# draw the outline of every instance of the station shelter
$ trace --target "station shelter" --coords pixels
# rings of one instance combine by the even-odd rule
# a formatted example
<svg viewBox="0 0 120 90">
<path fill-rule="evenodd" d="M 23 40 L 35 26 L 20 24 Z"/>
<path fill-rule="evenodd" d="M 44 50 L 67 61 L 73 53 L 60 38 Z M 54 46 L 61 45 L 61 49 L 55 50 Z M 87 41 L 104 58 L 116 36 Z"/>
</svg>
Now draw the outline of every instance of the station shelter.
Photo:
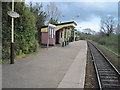
<svg viewBox="0 0 120 90">
<path fill-rule="evenodd" d="M 71 30 L 75 28 L 77 24 L 73 21 L 72 22 L 68 22 L 51 25 L 53 24 L 51 24 L 47 26 L 43 26 L 41 29 L 41 35 L 42 33 L 41 40 L 41 44 L 46 45 L 47 45 L 48 42 L 50 46 L 51 45 L 59 44 L 63 46 L 66 46 L 68 43 L 69 45 L 69 43 L 71 36 Z"/>
</svg>

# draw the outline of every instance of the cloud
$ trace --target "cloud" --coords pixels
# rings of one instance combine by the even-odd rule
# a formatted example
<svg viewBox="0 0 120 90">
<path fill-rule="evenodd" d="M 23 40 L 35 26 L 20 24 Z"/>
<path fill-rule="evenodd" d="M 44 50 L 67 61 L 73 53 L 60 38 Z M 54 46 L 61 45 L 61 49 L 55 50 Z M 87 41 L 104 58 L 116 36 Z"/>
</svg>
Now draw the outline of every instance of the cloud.
<svg viewBox="0 0 120 90">
<path fill-rule="evenodd" d="M 83 30 L 81 29 L 89 28 L 93 30 L 98 32 L 100 29 L 100 18 L 95 18 L 91 19 L 92 20 L 85 22 L 87 21 L 79 22 L 78 23 L 76 28 L 81 31 Z"/>
<path fill-rule="evenodd" d="M 56 4 L 62 12 L 63 15 L 67 17 L 61 19 L 67 19 L 65 20 L 70 19 L 78 19 L 82 21 L 91 20 L 89 19 L 93 18 L 93 16 L 97 17 L 101 17 L 105 16 L 109 14 L 115 17 L 117 17 L 118 13 L 117 15 L 118 9 L 118 4 L 115 2 L 72 2 L 74 3 L 68 2 L 64 2 L 60 3 L 56 3 Z M 80 17 L 79 18 L 75 17 L 77 15 L 80 14 Z"/>
<path fill-rule="evenodd" d="M 99 31 L 100 27 L 100 18 L 105 16 L 110 15 L 116 18 L 118 17 L 118 3 L 116 2 L 59 2 L 59 3 L 57 2 L 55 3 L 61 11 L 62 12 L 62 16 L 63 15 L 66 17 L 61 17 L 60 20 L 64 22 L 65 21 L 71 21 L 75 20 L 78 24 L 78 27 L 86 28 L 90 28 L 96 31 Z M 80 17 L 74 17 L 79 14 L 80 14 Z"/>
<path fill-rule="evenodd" d="M 76 21 L 80 27 L 86 28 L 90 28 L 95 30 L 98 31 L 99 31 L 99 28 L 100 18 L 105 16 L 110 15 L 116 18 L 118 18 L 118 4 L 117 0 L 98 0 L 100 1 L 96 0 L 89 0 L 89 3 L 88 0 L 84 0 L 80 2 L 81 1 L 79 0 L 79 2 L 75 2 L 76 1 L 70 0 L 69 0 L 70 2 L 61 2 L 60 1 L 60 0 L 55 1 L 57 2 L 55 2 L 54 2 L 58 8 L 59 8 L 62 13 L 61 17 L 58 19 L 62 22 L 72 21 Z M 41 2 L 44 4 L 50 3 L 48 2 Z M 79 17 L 75 17 L 78 15 L 79 15 Z M 37 1 L 35 0 L 34 0 L 35 3 Z M 72 3 L 71 1 L 73 1 L 73 2 Z M 65 1 L 67 0 L 63 0 Z M 57 1 L 59 1 L 58 3 Z M 37 0 L 38 1 L 40 0 Z M 63 16 L 65 17 L 62 17 Z"/>
</svg>

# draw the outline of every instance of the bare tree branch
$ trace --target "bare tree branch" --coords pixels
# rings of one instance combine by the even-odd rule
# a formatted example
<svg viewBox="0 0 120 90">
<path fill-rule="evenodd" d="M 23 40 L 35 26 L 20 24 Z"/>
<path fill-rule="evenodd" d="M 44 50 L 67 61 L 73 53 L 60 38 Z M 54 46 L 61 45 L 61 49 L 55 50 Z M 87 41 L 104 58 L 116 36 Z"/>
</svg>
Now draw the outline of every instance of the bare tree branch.
<svg viewBox="0 0 120 90">
<path fill-rule="evenodd" d="M 114 29 L 113 31 L 114 28 L 113 27 L 115 26 L 114 17 L 110 16 L 106 16 L 106 17 L 101 18 L 101 31 L 107 35 L 108 37 L 112 32 L 113 34 Z"/>
<path fill-rule="evenodd" d="M 51 19 L 55 21 L 58 20 L 61 14 L 61 12 L 57 6 L 52 2 L 53 3 L 49 3 L 47 6 L 46 12 L 47 14 L 48 21 L 52 20 Z"/>
</svg>

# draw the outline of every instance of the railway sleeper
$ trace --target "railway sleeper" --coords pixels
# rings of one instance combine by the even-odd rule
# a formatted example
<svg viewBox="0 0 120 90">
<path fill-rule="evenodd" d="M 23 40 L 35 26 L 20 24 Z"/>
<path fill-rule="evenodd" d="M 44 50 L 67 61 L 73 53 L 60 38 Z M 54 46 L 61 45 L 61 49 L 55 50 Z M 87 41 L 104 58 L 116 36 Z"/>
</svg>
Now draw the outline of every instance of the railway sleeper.
<svg viewBox="0 0 120 90">
<path fill-rule="evenodd" d="M 120 88 L 120 85 L 118 84 L 109 84 L 105 83 L 101 86 L 103 86 L 103 88 Z"/>
<path fill-rule="evenodd" d="M 116 73 L 113 71 L 98 71 L 101 73 Z"/>
<path fill-rule="evenodd" d="M 106 79 L 101 79 L 102 82 L 115 82 L 119 83 L 119 80 L 113 79 L 108 79 L 110 80 Z"/>
<path fill-rule="evenodd" d="M 109 85 L 114 84 L 115 84 L 119 85 L 119 81 L 113 81 L 107 80 L 109 81 L 101 80 L 103 84 L 111 84 Z"/>
<path fill-rule="evenodd" d="M 110 69 L 105 69 L 107 70 L 102 69 L 104 70 L 98 69 L 98 71 L 103 72 L 101 71 L 105 71 L 108 72 L 112 70 Z"/>
<path fill-rule="evenodd" d="M 115 74 L 115 71 L 111 69 L 112 70 L 97 70 L 100 72 L 114 72 Z"/>
<path fill-rule="evenodd" d="M 114 90 L 115 89 L 116 90 L 116 88 L 120 88 L 119 75 L 117 74 L 116 73 L 114 69 L 112 69 L 113 67 L 108 63 L 109 62 L 105 60 L 107 60 L 105 56 L 103 55 L 101 55 L 101 50 L 99 53 L 99 50 L 95 47 L 93 46 L 95 45 L 89 44 L 90 49 L 94 58 L 93 57 L 94 61 L 94 62 L 98 71 L 99 78 L 101 82 L 100 82 L 102 86 L 100 87 L 104 88 L 106 88 L 101 90 L 106 90 L 108 87 L 109 89 L 107 90 L 109 90 L 111 89 L 109 88 L 113 88 L 111 90 Z"/>
<path fill-rule="evenodd" d="M 106 68 L 107 69 L 111 69 L 111 67 L 110 66 L 103 63 L 100 64 L 96 63 L 98 68 L 99 69 Z"/>
<path fill-rule="evenodd" d="M 115 87 L 109 88 L 111 87 L 107 88 L 103 88 L 102 90 L 119 90 L 119 87 Z"/>
<path fill-rule="evenodd" d="M 105 76 L 113 76 L 117 77 L 118 76 L 114 73 L 99 73 L 100 75 Z"/>
<path fill-rule="evenodd" d="M 101 79 L 110 80 L 119 80 L 118 77 L 101 77 Z"/>
<path fill-rule="evenodd" d="M 118 76 L 114 73 L 99 73 L 100 75 L 105 76 L 113 76 L 117 77 Z"/>
</svg>

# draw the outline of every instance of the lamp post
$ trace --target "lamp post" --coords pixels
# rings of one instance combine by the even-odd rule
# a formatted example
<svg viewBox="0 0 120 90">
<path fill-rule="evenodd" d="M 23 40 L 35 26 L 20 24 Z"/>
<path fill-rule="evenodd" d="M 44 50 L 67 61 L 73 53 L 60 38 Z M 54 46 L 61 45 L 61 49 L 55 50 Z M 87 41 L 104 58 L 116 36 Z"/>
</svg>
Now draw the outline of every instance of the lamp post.
<svg viewBox="0 0 120 90">
<path fill-rule="evenodd" d="M 11 40 L 11 54 L 10 57 L 11 55 L 11 60 L 10 64 L 14 64 L 14 17 L 12 17 L 12 27 Z M 14 12 L 14 0 L 12 2 L 12 12 Z"/>
<path fill-rule="evenodd" d="M 49 47 L 49 30 L 50 28 L 48 24 L 48 34 L 47 45 L 47 51 Z"/>
<path fill-rule="evenodd" d="M 11 37 L 11 46 L 10 59 L 10 64 L 14 64 L 14 18 L 20 17 L 19 16 L 19 14 L 15 12 L 14 11 L 14 0 L 12 0 L 12 11 L 9 11 L 8 14 L 11 18 L 12 16 L 12 24 Z"/>
</svg>

